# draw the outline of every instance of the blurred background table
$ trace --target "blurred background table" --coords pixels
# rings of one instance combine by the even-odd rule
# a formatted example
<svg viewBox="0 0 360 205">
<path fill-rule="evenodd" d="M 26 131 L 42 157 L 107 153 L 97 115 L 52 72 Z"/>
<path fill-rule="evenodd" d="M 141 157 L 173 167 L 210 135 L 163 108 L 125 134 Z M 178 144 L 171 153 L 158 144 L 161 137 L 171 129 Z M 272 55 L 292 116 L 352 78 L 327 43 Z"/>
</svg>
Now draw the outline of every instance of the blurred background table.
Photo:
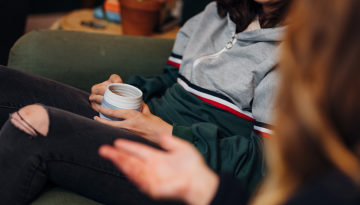
<svg viewBox="0 0 360 205">
<path fill-rule="evenodd" d="M 76 31 L 86 32 L 99 33 L 109 34 L 122 35 L 123 33 L 121 24 L 118 24 L 104 20 L 96 19 L 93 14 L 93 9 L 82 9 L 80 10 L 76 10 L 65 15 L 59 20 L 52 25 L 51 29 L 58 29 Z M 174 39 L 180 27 L 177 27 L 165 33 L 155 33 L 151 35 L 151 37 L 170 38 Z M 97 28 L 88 25 L 90 24 L 95 25 Z"/>
</svg>

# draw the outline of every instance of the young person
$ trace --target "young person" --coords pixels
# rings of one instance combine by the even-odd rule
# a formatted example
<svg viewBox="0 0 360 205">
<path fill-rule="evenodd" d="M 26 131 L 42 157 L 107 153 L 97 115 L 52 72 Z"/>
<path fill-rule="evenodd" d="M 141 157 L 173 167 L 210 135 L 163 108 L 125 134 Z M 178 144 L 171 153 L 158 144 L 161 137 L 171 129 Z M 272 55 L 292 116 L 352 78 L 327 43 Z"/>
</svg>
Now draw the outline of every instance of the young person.
<svg viewBox="0 0 360 205">
<path fill-rule="evenodd" d="M 6 203 L 17 204 L 24 204 L 34 199 L 49 181 L 63 187 L 104 203 L 150 203 L 149 199 L 139 196 L 137 191 L 112 164 L 96 154 L 99 146 L 105 143 L 111 144 L 118 137 L 129 138 L 156 146 L 156 144 L 143 140 L 138 135 L 156 143 L 162 136 L 176 135 L 193 143 L 203 155 L 211 168 L 218 172 L 227 171 L 243 181 L 248 192 L 252 192 L 263 175 L 262 156 L 262 139 L 258 132 L 269 131 L 264 125 L 269 122 L 274 88 L 277 80 L 274 68 L 276 61 L 276 51 L 283 29 L 281 25 L 289 0 L 251 0 L 235 1 L 219 0 L 208 5 L 204 11 L 187 22 L 177 36 L 173 51 L 163 75 L 150 78 L 134 77 L 128 82 L 142 89 L 146 104 L 141 112 L 126 110 L 110 110 L 99 106 L 106 86 L 111 82 L 123 82 L 119 76 L 113 74 L 108 80 L 93 87 L 91 95 L 73 88 L 6 68 L 0 68 L 2 109 L 1 117 L 23 106 L 34 103 L 40 103 L 44 105 L 29 105 L 10 115 L 11 119 L 2 127 L 0 137 L 0 183 L 4 185 L 0 190 L 0 200 Z M 98 114 L 97 110 L 109 116 L 125 119 L 117 122 L 100 119 L 96 117 L 96 121 L 89 119 Z"/>
<path fill-rule="evenodd" d="M 351 205 L 360 204 L 360 138 L 357 130 L 360 120 L 360 93 L 358 89 L 360 85 L 359 55 L 360 51 L 360 1 L 356 0 L 302 0 L 296 2 L 289 18 L 291 22 L 287 31 L 279 65 L 282 81 L 276 106 L 275 134 L 273 138 L 267 141 L 267 160 L 269 171 L 264 183 L 250 203 L 256 205 L 271 204 L 286 204 L 290 205 L 301 204 L 336 204 Z M 162 138 L 160 144 L 167 152 L 156 150 L 144 145 L 124 140 L 115 141 L 115 147 L 105 146 L 100 149 L 100 154 L 114 162 L 135 184 L 152 197 L 182 200 L 188 204 L 240 204 L 245 204 L 248 199 L 243 184 L 232 177 L 224 176 L 219 177 L 207 167 L 201 156 L 191 144 L 175 137 Z"/>
</svg>

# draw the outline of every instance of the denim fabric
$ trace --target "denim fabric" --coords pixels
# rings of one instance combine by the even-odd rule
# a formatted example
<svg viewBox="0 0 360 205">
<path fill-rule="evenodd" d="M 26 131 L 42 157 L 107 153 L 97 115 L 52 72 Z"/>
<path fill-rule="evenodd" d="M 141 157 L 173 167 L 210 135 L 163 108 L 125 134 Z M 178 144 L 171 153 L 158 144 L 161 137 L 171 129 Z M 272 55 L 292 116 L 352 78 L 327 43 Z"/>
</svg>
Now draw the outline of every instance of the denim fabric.
<svg viewBox="0 0 360 205">
<path fill-rule="evenodd" d="M 115 139 L 120 137 L 137 141 L 156 147 L 157 146 L 128 131 L 99 123 L 91 119 L 97 113 L 92 110 L 88 98 L 88 93 L 53 81 L 27 74 L 8 68 L 0 67 L 0 115 L 1 119 L 0 142 L 0 204 L 28 204 L 38 196 L 49 183 L 59 186 L 105 204 L 151 204 L 156 203 L 139 192 L 116 168 L 112 163 L 98 156 L 98 148 L 104 144 L 112 144 Z M 29 104 L 42 103 L 48 112 L 50 120 L 49 132 L 47 136 L 41 136 L 33 137 L 16 128 L 10 121 L 5 121 L 9 113 Z"/>
</svg>

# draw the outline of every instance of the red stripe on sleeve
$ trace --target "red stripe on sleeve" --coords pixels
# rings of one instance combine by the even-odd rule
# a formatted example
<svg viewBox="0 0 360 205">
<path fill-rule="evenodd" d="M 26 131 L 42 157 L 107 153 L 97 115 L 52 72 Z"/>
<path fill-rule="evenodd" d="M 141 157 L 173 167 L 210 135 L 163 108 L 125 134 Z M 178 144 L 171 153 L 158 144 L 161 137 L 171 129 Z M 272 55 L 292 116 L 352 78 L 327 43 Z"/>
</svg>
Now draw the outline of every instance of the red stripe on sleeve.
<svg viewBox="0 0 360 205">
<path fill-rule="evenodd" d="M 169 65 L 171 65 L 175 67 L 180 68 L 180 64 L 172 61 L 170 60 L 168 60 L 167 63 Z"/>
</svg>

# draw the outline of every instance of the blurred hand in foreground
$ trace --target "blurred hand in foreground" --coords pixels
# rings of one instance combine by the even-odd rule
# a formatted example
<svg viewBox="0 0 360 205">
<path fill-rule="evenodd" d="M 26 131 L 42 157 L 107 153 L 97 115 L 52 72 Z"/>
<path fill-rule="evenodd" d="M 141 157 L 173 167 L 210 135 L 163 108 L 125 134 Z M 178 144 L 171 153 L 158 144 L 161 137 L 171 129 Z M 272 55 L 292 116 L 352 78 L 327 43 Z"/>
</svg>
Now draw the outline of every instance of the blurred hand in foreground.
<svg viewBox="0 0 360 205">
<path fill-rule="evenodd" d="M 176 137 L 170 136 L 160 138 L 159 144 L 165 151 L 160 150 L 135 142 L 122 139 L 115 140 L 114 147 L 106 145 L 102 146 L 99 150 L 99 154 L 103 157 L 110 160 L 142 191 L 155 199 L 164 199 L 179 200 L 189 204 L 193 204 L 202 205 L 209 204 L 215 195 L 219 182 L 218 176 L 207 166 L 202 157 L 195 147 L 186 141 Z"/>
</svg>

